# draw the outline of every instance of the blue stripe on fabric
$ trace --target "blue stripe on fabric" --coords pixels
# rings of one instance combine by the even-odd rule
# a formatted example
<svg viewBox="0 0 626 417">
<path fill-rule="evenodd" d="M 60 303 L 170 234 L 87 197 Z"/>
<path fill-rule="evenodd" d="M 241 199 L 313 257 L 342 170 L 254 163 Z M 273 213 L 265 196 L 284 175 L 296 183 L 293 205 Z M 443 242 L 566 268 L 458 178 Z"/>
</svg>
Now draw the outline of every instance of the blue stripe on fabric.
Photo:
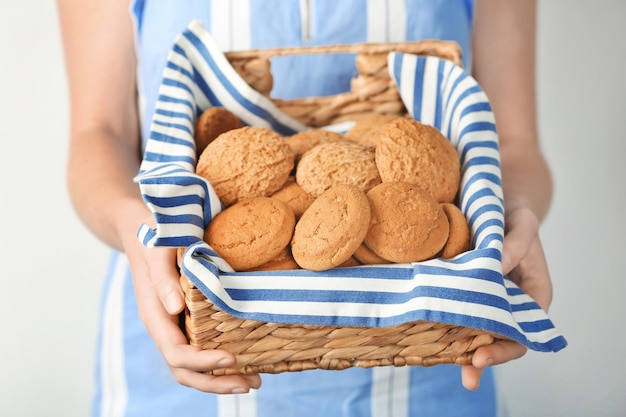
<svg viewBox="0 0 626 417">
<path fill-rule="evenodd" d="M 461 152 L 460 155 L 461 160 L 465 160 L 467 158 L 467 154 L 470 150 L 482 148 L 489 149 L 497 151 L 499 150 L 498 143 L 494 141 L 483 141 L 478 140 L 465 143 Z"/>
<path fill-rule="evenodd" d="M 185 119 L 192 123 L 194 122 L 194 120 L 189 114 L 181 112 L 177 112 L 169 110 L 162 109 L 156 108 L 154 114 L 157 115 L 162 116 L 167 118 L 178 119 Z"/>
<path fill-rule="evenodd" d="M 462 129 L 458 136 L 459 140 L 467 134 L 477 132 L 495 132 L 495 124 L 490 122 L 478 121 L 480 122 L 474 122 L 469 124 Z"/>
<path fill-rule="evenodd" d="M 214 106 L 223 107 L 223 104 L 213 92 L 213 89 L 210 88 L 205 79 L 205 78 L 191 62 L 192 71 L 194 72 L 191 73 L 186 69 L 179 66 L 169 61 L 168 64 L 168 68 L 170 68 L 179 71 L 195 83 L 205 95 L 210 103 Z M 186 57 L 188 57 L 186 53 L 179 45 L 175 45 L 174 50 L 178 53 Z"/>
<path fill-rule="evenodd" d="M 506 287 L 507 293 L 510 296 L 514 296 L 523 295 L 524 293 L 519 287 L 515 286 L 516 287 Z"/>
<path fill-rule="evenodd" d="M 446 65 L 445 60 L 439 60 L 437 68 L 437 83 L 436 87 L 438 91 L 436 95 L 434 106 L 435 106 L 434 125 L 437 129 L 441 131 L 442 127 L 442 104 L 441 91 L 442 81 L 444 76 L 444 72 Z"/>
<path fill-rule="evenodd" d="M 482 214 L 491 212 L 496 211 L 501 214 L 505 213 L 503 207 L 498 204 L 491 203 L 483 205 L 474 211 L 474 212 L 468 219 L 469 223 L 473 224 L 477 222 L 477 217 Z M 483 189 L 477 191 L 464 201 L 464 207 L 469 207 L 477 200 L 486 197 L 495 197 L 494 191 L 487 189 Z"/>
<path fill-rule="evenodd" d="M 192 90 L 187 83 L 185 83 L 179 80 L 168 78 L 164 78 L 162 82 L 162 85 L 173 87 L 186 91 L 188 93 L 193 96 L 193 92 Z"/>
<path fill-rule="evenodd" d="M 476 102 L 478 103 L 473 103 L 464 108 L 461 112 L 459 116 L 459 118 L 463 118 L 471 113 L 478 112 L 492 112 L 492 108 L 489 102 Z"/>
<path fill-rule="evenodd" d="M 185 224 L 194 225 L 202 228 L 204 224 L 204 219 L 198 216 L 190 214 L 171 215 L 162 213 L 156 212 L 155 217 L 158 223 L 163 224 Z"/>
<path fill-rule="evenodd" d="M 195 107 L 196 106 L 189 101 L 190 100 L 185 99 L 177 98 L 161 94 L 162 95 L 159 95 L 157 103 L 157 108 L 160 102 L 161 103 L 172 103 L 185 105 L 191 109 L 192 111 Z"/>
<path fill-rule="evenodd" d="M 191 149 L 193 147 L 192 142 L 188 139 L 183 139 L 171 136 L 163 133 L 157 132 L 153 130 L 150 134 L 150 139 L 161 142 L 176 145 L 182 145 L 187 146 Z"/>
<path fill-rule="evenodd" d="M 424 297 L 465 302 L 472 299 L 472 303 L 488 306 L 509 312 L 510 306 L 507 300 L 495 295 L 471 291 L 440 287 L 426 286 L 419 286 L 410 291 L 399 293 L 378 292 L 351 290 L 353 291 L 318 290 L 248 289 L 230 288 L 225 290 L 234 301 L 256 301 L 295 302 L 318 303 L 351 303 L 385 305 L 396 305 L 406 303 L 412 300 Z"/>
<path fill-rule="evenodd" d="M 474 86 L 463 91 L 456 99 L 453 104 L 447 103 L 451 107 L 447 111 L 452 115 L 456 114 L 456 113 L 464 99 L 468 97 L 477 93 L 483 93 L 479 86 Z M 455 90 L 459 88 L 459 84 L 469 76 L 465 75 L 466 76 L 459 77 L 455 86 Z M 447 132 L 447 137 L 452 138 L 451 124 L 449 132 Z M 463 109 L 459 110 L 462 112 Z"/>
<path fill-rule="evenodd" d="M 479 235 L 475 235 L 472 239 L 472 245 L 478 249 L 482 249 L 490 246 L 492 242 L 496 241 L 502 243 L 503 241 L 503 237 L 501 233 L 491 233 L 484 236 Z M 480 244 L 475 243 L 480 240 Z M 501 261 L 501 256 L 497 259 Z"/>
<path fill-rule="evenodd" d="M 203 181 L 203 179 L 186 169 L 176 164 L 163 164 L 143 171 L 142 181 L 154 181 L 160 178 L 160 177 L 169 178 L 168 182 L 175 178 L 180 178 L 181 180 L 186 181 L 193 179 L 193 183 L 199 183 Z M 172 174 L 178 174 L 178 176 L 176 177 Z M 186 185 L 185 183 L 180 185 Z"/>
<path fill-rule="evenodd" d="M 230 80 L 222 71 L 222 70 L 213 58 L 207 47 L 193 32 L 187 31 L 184 36 L 191 42 L 210 68 L 219 81 L 226 89 L 231 96 L 248 111 L 258 117 L 268 121 L 275 131 L 283 135 L 290 135 L 296 133 L 296 131 L 278 121 L 271 112 L 264 108 L 259 106 L 252 102 L 238 90 L 233 86 Z"/>
<path fill-rule="evenodd" d="M 423 85 L 424 79 L 419 77 L 415 77 L 415 80 L 413 94 L 413 114 L 414 118 L 418 120 L 422 120 L 422 112 L 423 96 L 424 92 L 423 89 Z M 425 74 L 426 60 L 422 58 L 418 57 L 416 65 L 416 74 Z M 404 56 L 402 58 L 404 61 Z"/>
<path fill-rule="evenodd" d="M 174 129 L 183 131 L 189 134 L 189 135 L 193 135 L 193 133 L 189 127 L 185 125 L 177 123 L 166 122 L 158 120 L 153 120 L 153 124 L 155 125 L 162 126 Z M 172 136 L 172 139 L 176 140 L 176 138 Z M 185 142 L 188 143 L 190 142 Z"/>
<path fill-rule="evenodd" d="M 527 311 L 531 311 L 536 310 L 537 306 L 537 303 L 533 302 L 524 302 L 526 303 L 516 304 L 512 304 L 511 307 L 511 311 L 516 312 Z"/>
<path fill-rule="evenodd" d="M 476 156 L 469 159 L 465 161 L 465 167 L 469 167 L 485 165 L 489 165 L 498 167 L 499 163 L 498 159 L 492 157 L 486 156 Z"/>
<path fill-rule="evenodd" d="M 469 197 L 465 197 L 470 194 L 468 190 L 477 182 L 481 182 L 482 188 L 490 191 L 489 194 L 495 196 L 494 187 L 501 188 L 501 179 L 498 175 L 485 172 L 481 172 L 470 176 L 466 175 L 467 178 L 463 187 L 462 186 L 461 195 L 467 199 L 473 201 L 477 197 L 481 197 L 487 195 L 484 193 L 479 195 L 475 195 L 477 191 Z"/>
<path fill-rule="evenodd" d="M 463 271 L 463 277 L 469 279 L 478 279 L 481 281 L 486 281 L 500 283 L 502 282 L 502 277 L 499 272 L 484 268 L 465 268 Z M 413 275 L 441 275 L 454 276 L 459 273 L 459 269 L 455 269 L 416 263 L 413 268 Z"/>
<path fill-rule="evenodd" d="M 187 194 L 183 195 L 168 197 L 161 197 L 145 195 L 145 197 L 150 199 L 150 202 L 156 206 L 163 208 L 174 208 L 179 206 L 192 205 L 203 205 L 203 199 L 196 194 Z"/>
<path fill-rule="evenodd" d="M 476 228 L 475 232 L 475 236 L 480 236 L 483 232 L 484 230 L 493 226 L 495 226 L 503 230 L 504 230 L 504 226 L 503 222 L 499 219 L 495 218 L 493 219 L 489 219 L 483 222 Z"/>
<path fill-rule="evenodd" d="M 461 71 L 457 71 L 457 76 L 454 80 L 446 98 L 447 107 L 446 112 L 451 115 L 455 115 L 455 111 L 459 104 L 459 102 L 451 103 L 452 97 L 456 92 L 460 85 L 468 76 L 465 72 Z M 448 127 L 448 131 L 443 133 L 449 138 L 453 137 L 452 136 L 452 128 L 453 124 L 451 122 Z"/>
<path fill-rule="evenodd" d="M 496 249 L 490 248 L 486 248 L 482 249 L 476 249 L 466 252 L 462 254 L 458 257 L 454 259 L 445 259 L 446 264 L 457 265 L 454 269 L 458 267 L 460 269 L 462 265 L 470 262 L 471 261 L 483 259 L 488 258 L 495 259 L 499 259 L 500 253 Z M 422 265 L 417 264 L 415 268 L 418 268 Z"/>
<path fill-rule="evenodd" d="M 144 161 L 150 162 L 154 162 L 171 163 L 181 162 L 192 165 L 195 165 L 195 158 L 190 156 L 182 155 L 173 155 L 158 153 L 149 152 L 145 152 L 143 157 Z"/>
<path fill-rule="evenodd" d="M 164 237 L 158 237 L 154 246 L 177 247 L 186 247 L 198 242 L 199 238 L 197 236 L 185 235 L 180 236 Z"/>
<path fill-rule="evenodd" d="M 523 331 L 527 333 L 538 333 L 544 331 L 547 329 L 555 328 L 548 318 L 543 320 L 538 320 L 530 322 L 519 322 L 518 324 Z"/>
</svg>

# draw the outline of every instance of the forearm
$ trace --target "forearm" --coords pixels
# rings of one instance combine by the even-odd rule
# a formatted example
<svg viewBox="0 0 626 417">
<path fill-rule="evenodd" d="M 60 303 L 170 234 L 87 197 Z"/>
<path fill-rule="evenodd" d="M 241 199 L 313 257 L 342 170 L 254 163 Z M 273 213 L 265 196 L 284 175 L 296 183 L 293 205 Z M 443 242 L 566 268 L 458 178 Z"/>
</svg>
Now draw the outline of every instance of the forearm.
<svg viewBox="0 0 626 417">
<path fill-rule="evenodd" d="M 57 0 L 62 33 L 70 94 L 71 112 L 69 158 L 67 169 L 67 178 L 69 195 L 77 213 L 90 230 L 104 242 L 117 249 L 123 250 L 123 240 L 129 241 L 130 233 L 136 233 L 139 219 L 147 209 L 142 202 L 137 185 L 132 180 L 138 172 L 140 159 L 139 125 L 136 98 L 136 68 L 133 31 L 128 0 L 87 0 L 78 2 L 74 0 Z"/>
<path fill-rule="evenodd" d="M 517 208 L 524 207 L 531 209 L 541 221 L 548 211 L 552 195 L 552 179 L 540 147 L 536 116 L 535 71 L 535 52 L 536 6 L 534 0 L 476 0 L 476 6 L 474 28 L 474 57 L 473 74 L 488 96 L 494 112 L 500 145 L 503 186 L 505 201 L 505 209 L 510 212 Z"/>
<path fill-rule="evenodd" d="M 544 219 L 548 212 L 552 200 L 553 188 L 552 176 L 547 163 L 538 145 L 536 140 L 519 141 L 513 140 L 503 140 L 500 151 L 501 157 L 502 174 L 505 208 L 505 212 L 510 212 L 517 208 L 524 207 L 531 209 L 540 221 Z"/>
<path fill-rule="evenodd" d="M 128 150 L 130 140 L 125 141 L 115 137 L 110 133 L 97 131 L 80 131 L 73 134 L 67 168 L 67 182 L 69 194 L 73 205 L 79 217 L 92 232 L 105 243 L 118 250 L 123 250 L 123 239 L 130 233 L 136 233 L 139 223 L 136 219 L 148 211 L 141 198 L 138 186 L 132 179 L 138 173 L 139 161 L 139 150 Z"/>
</svg>

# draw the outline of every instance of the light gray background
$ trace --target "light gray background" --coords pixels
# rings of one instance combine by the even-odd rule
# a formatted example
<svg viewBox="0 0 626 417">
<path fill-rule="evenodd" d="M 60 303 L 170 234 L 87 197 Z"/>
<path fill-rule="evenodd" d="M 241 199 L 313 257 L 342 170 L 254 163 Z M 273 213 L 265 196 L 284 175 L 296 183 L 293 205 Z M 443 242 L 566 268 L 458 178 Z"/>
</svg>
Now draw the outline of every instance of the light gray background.
<svg viewBox="0 0 626 417">
<path fill-rule="evenodd" d="M 621 0 L 582 1 L 542 0 L 539 9 L 539 43 L 538 66 L 540 129 L 545 150 L 556 180 L 555 204 L 542 230 L 556 292 L 550 315 L 571 345 L 557 354 L 529 352 L 523 359 L 497 368 L 511 417 L 598 416 L 625 416 L 626 339 L 622 326 L 625 318 L 626 228 L 624 209 L 626 202 L 626 80 L 623 67 L 626 62 L 626 2 Z M 68 101 L 55 6 L 52 0 L 0 1 L 0 129 L 3 145 L 0 154 L 0 332 L 0 415 L 10 417 L 80 417 L 88 415 L 100 285 L 109 252 L 77 220 L 66 198 L 64 175 L 67 146 Z"/>
</svg>

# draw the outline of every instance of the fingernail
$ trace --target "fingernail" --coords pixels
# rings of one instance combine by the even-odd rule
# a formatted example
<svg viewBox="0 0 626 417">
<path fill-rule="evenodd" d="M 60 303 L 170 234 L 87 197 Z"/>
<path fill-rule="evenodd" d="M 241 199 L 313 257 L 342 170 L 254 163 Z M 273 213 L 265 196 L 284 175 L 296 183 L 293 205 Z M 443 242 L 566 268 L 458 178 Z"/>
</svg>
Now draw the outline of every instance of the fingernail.
<svg viewBox="0 0 626 417">
<path fill-rule="evenodd" d="M 180 300 L 176 293 L 173 292 L 169 294 L 168 295 L 165 300 L 165 307 L 167 311 L 171 314 L 175 314 L 179 312 L 180 308 Z"/>
<path fill-rule="evenodd" d="M 225 368 L 232 367 L 234 364 L 233 360 L 229 358 L 225 358 L 221 360 L 217 364 L 219 368 Z"/>
<path fill-rule="evenodd" d="M 248 392 L 249 391 L 243 388 L 235 388 L 230 392 L 233 394 L 243 394 Z"/>
</svg>

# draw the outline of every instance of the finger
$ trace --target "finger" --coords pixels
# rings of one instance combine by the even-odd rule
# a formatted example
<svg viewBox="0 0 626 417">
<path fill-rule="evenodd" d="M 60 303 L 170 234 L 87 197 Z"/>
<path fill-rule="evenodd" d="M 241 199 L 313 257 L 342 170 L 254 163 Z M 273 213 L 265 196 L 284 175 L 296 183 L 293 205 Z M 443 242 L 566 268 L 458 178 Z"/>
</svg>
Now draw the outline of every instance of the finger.
<svg viewBox="0 0 626 417">
<path fill-rule="evenodd" d="M 146 257 L 150 269 L 149 273 L 152 284 L 156 292 L 158 297 L 168 313 L 172 315 L 180 313 L 184 308 L 184 293 L 181 288 L 179 280 L 180 276 L 176 266 L 176 249 L 166 248 L 149 248 Z"/>
<path fill-rule="evenodd" d="M 509 340 L 499 340 L 490 345 L 482 346 L 474 352 L 471 365 L 466 365 L 462 367 L 462 383 L 465 388 L 469 390 L 477 390 L 480 384 L 480 379 L 485 368 L 489 366 L 501 364 L 521 357 L 527 352 L 527 348 L 520 344 Z"/>
<path fill-rule="evenodd" d="M 480 384 L 480 379 L 483 372 L 483 368 L 478 368 L 472 365 L 464 365 L 462 368 L 462 383 L 465 388 L 473 391 L 478 389 Z"/>
<path fill-rule="evenodd" d="M 220 350 L 202 350 L 189 344 L 178 323 L 178 316 L 169 315 L 164 309 L 155 292 L 151 290 L 151 283 L 146 280 L 137 279 L 136 292 L 141 320 L 168 364 L 175 368 L 185 368 L 196 371 L 205 372 L 220 368 L 227 368 L 235 365 L 236 359 L 231 353 Z"/>
<path fill-rule="evenodd" d="M 175 379 L 182 385 L 206 392 L 221 394 L 239 394 L 248 393 L 251 388 L 258 389 L 261 384 L 259 375 L 248 375 L 214 376 L 209 374 L 196 372 L 185 369 L 175 369 L 173 372 Z"/>
<path fill-rule="evenodd" d="M 527 349 L 526 347 L 516 342 L 509 340 L 499 340 L 491 344 L 483 346 L 476 350 L 473 355 L 472 360 L 472 365 L 477 368 L 482 369 L 488 366 L 502 364 L 521 357 L 526 353 Z"/>
<path fill-rule="evenodd" d="M 531 245 L 527 255 L 513 271 L 510 275 L 511 279 L 518 283 L 521 289 L 535 300 L 543 310 L 547 312 L 552 300 L 553 289 L 548 264 L 540 240 L 537 236 Z"/>
<path fill-rule="evenodd" d="M 538 234 L 539 226 L 539 222 L 536 216 L 530 209 L 520 208 L 507 215 L 506 220 L 506 233 L 504 238 L 502 260 L 503 275 L 508 275 L 511 271 L 527 254 L 531 244 Z"/>
</svg>

